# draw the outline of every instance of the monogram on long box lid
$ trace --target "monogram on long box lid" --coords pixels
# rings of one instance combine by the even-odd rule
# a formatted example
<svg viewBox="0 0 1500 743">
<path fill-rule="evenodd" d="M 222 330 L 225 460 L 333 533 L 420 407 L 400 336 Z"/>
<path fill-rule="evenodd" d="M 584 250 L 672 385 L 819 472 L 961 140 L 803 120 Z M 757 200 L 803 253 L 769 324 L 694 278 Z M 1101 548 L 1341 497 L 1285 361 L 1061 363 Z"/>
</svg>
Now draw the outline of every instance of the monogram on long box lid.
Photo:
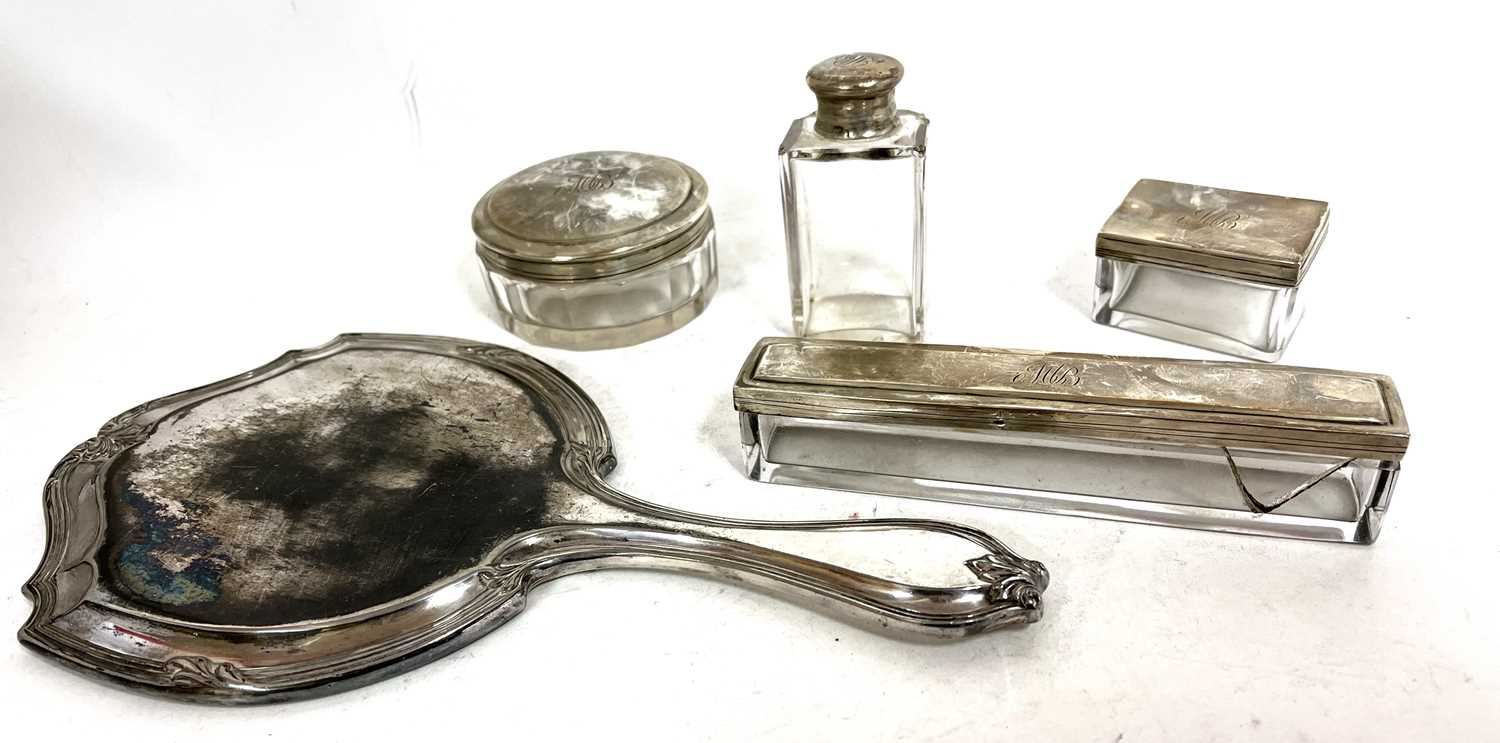
<svg viewBox="0 0 1500 743">
<path fill-rule="evenodd" d="M 860 342 L 801 338 L 766 338 L 752 352 L 735 387 L 734 398 L 738 410 L 822 418 L 861 420 L 894 419 L 916 424 L 987 428 L 1064 430 L 1085 435 L 1131 438 L 1147 433 L 1191 444 L 1222 446 L 1233 440 L 1247 446 L 1274 444 L 1352 456 L 1401 456 L 1409 438 L 1406 416 L 1392 381 L 1383 375 L 1279 365 L 1028 351 L 928 344 Z"/>
<path fill-rule="evenodd" d="M 707 188 L 702 176 L 688 166 L 674 159 L 632 152 L 598 151 L 564 156 L 533 165 L 503 180 L 480 199 L 471 218 L 481 257 L 510 270 L 559 278 L 589 278 L 623 272 L 658 261 L 686 245 L 684 238 L 701 233 L 711 219 L 707 203 Z"/>
</svg>

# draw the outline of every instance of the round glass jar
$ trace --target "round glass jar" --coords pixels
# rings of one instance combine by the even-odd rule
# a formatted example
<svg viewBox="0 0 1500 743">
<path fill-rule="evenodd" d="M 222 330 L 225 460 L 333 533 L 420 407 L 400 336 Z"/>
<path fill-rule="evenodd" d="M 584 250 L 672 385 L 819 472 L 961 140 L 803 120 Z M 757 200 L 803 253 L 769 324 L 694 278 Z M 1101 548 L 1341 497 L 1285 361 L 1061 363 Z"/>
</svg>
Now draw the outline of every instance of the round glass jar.
<svg viewBox="0 0 1500 743">
<path fill-rule="evenodd" d="M 667 158 L 631 152 L 603 151 L 569 155 L 536 164 L 500 182 L 480 199 L 471 218 L 487 289 L 497 305 L 503 327 L 534 344 L 577 350 L 590 350 L 633 345 L 669 333 L 700 315 L 718 286 L 714 222 L 703 177 L 686 164 Z"/>
</svg>

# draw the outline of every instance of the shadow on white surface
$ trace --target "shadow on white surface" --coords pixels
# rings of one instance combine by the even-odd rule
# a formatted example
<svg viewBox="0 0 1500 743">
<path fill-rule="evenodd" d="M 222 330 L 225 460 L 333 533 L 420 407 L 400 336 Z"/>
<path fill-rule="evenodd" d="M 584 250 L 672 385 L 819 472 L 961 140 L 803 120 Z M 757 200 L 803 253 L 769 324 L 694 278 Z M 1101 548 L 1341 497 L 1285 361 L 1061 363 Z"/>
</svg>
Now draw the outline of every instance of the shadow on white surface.
<svg viewBox="0 0 1500 743">
<path fill-rule="evenodd" d="M 736 473 L 743 475 L 743 456 L 738 436 L 738 413 L 733 409 L 732 384 L 726 384 L 721 392 L 714 395 L 712 400 L 705 407 L 705 411 L 697 431 L 699 439 L 710 446 Z"/>
<path fill-rule="evenodd" d="M 1085 252 L 1070 247 L 1064 258 L 1048 279 L 1046 283 L 1049 291 L 1084 316 L 1092 318 L 1092 298 L 1095 261 L 1091 250 Z"/>
</svg>

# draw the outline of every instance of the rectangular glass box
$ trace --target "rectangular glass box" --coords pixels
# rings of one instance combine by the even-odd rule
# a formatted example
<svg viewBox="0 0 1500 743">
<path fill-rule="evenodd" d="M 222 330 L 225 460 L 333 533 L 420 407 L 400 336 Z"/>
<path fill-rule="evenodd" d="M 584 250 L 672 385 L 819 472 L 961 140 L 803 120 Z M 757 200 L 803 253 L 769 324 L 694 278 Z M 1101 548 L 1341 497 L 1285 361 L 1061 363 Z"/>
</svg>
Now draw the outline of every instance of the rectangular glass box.
<svg viewBox="0 0 1500 743">
<path fill-rule="evenodd" d="M 754 346 L 733 389 L 748 476 L 759 481 L 960 502 L 1237 533 L 1369 544 L 1379 535 L 1409 438 L 1406 417 L 1392 380 L 1381 375 L 1248 363 L 1122 357 L 953 346 L 768 337 Z"/>
<path fill-rule="evenodd" d="M 1275 362 L 1282 355 L 1302 315 L 1299 288 L 1326 233 L 1328 206 L 1326 202 L 1241 192 L 1147 179 L 1139 181 L 1100 231 L 1096 241 L 1097 269 L 1093 319 L 1099 323 L 1254 360 Z"/>
</svg>

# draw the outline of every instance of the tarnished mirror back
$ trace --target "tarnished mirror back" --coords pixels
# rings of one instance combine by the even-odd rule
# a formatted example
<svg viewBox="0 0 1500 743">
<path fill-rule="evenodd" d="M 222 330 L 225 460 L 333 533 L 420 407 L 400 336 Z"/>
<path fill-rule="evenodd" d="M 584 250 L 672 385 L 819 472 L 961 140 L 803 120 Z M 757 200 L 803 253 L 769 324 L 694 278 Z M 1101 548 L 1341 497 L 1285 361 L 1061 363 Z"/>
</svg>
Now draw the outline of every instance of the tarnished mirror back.
<svg viewBox="0 0 1500 743">
<path fill-rule="evenodd" d="M 100 564 L 106 588 L 121 601 L 188 620 L 213 624 L 276 625 L 337 616 L 404 597 L 476 564 L 509 536 L 544 525 L 548 492 L 556 486 L 561 438 L 548 411 L 502 375 L 477 375 L 473 363 L 433 354 L 350 351 L 285 372 L 257 386 L 217 396 L 163 421 L 147 439 L 123 455 L 112 471 L 105 501 L 109 522 Z"/>
</svg>

